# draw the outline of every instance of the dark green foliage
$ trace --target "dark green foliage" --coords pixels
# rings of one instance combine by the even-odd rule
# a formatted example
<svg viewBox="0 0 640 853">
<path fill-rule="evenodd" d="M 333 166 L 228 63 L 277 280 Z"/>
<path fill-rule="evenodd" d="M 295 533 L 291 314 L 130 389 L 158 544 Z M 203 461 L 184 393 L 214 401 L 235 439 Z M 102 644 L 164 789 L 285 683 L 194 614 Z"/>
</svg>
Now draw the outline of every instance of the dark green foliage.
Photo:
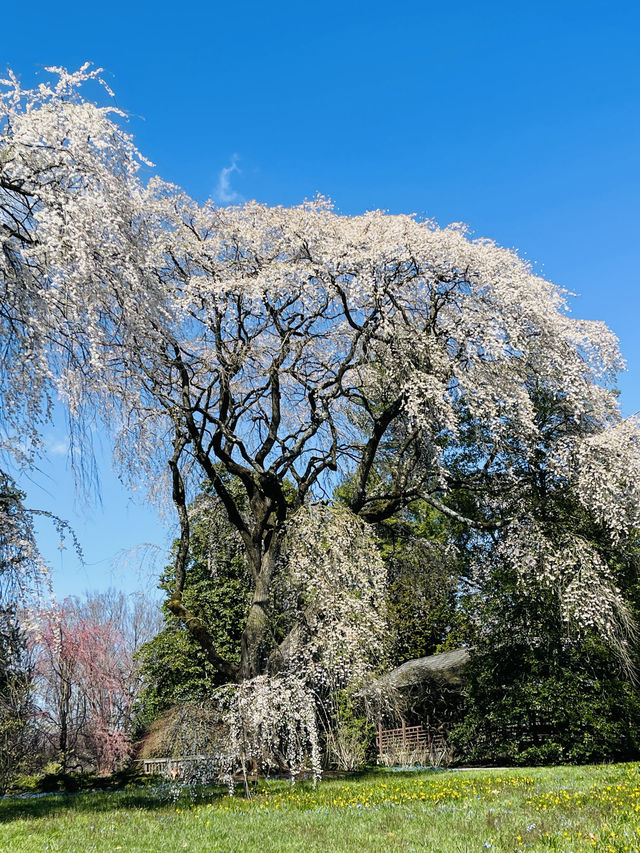
<svg viewBox="0 0 640 853">
<path fill-rule="evenodd" d="M 523 593 L 514 577 L 506 571 L 493 576 L 485 591 L 479 612 L 482 619 L 466 673 L 467 693 L 464 717 L 452 733 L 452 741 L 459 755 L 471 762 L 526 765 L 637 759 L 640 749 L 640 695 L 633 677 L 623 669 L 618 658 L 595 634 L 570 634 L 561 616 L 557 597 L 552 590 L 541 590 L 537 596 Z M 629 588 L 627 598 L 633 600 L 635 589 Z"/>
<path fill-rule="evenodd" d="M 204 696 L 216 681 L 216 674 L 206 660 L 204 653 L 182 626 L 177 624 L 166 627 L 155 637 L 141 648 L 137 656 L 142 684 L 135 712 L 134 736 L 140 736 L 145 728 L 157 718 L 161 712 L 175 704 Z M 167 621 L 176 618 L 169 615 Z"/>
<path fill-rule="evenodd" d="M 416 500 L 390 518 L 376 525 L 376 533 L 387 571 L 386 612 L 388 627 L 386 658 L 389 666 L 394 667 L 405 661 L 430 655 L 444 648 L 453 648 L 463 643 L 468 633 L 465 610 L 461 605 L 464 579 L 469 568 L 464 544 L 465 532 L 462 527 L 422 500 Z M 334 500 L 348 504 L 352 496 L 353 478 L 346 478 L 334 492 Z M 374 475 L 381 483 L 388 479 L 388 473 L 381 465 Z"/>
<path fill-rule="evenodd" d="M 222 508 L 205 487 L 192 508 L 194 519 L 183 596 L 184 605 L 206 624 L 220 654 L 228 661 L 238 662 L 240 658 L 240 639 L 247 611 L 250 589 L 243 549 L 237 533 L 228 522 Z M 137 656 L 142 684 L 136 717 L 138 733 L 172 705 L 204 698 L 213 688 L 228 680 L 215 669 L 189 631 L 169 610 L 165 601 L 162 607 L 165 625 L 162 631 L 140 649 Z M 169 596 L 174 586 L 174 570 L 170 565 L 161 579 L 160 586 Z"/>
<path fill-rule="evenodd" d="M 460 546 L 463 533 L 456 524 L 425 503 L 417 500 L 401 514 L 378 526 L 377 531 L 388 574 L 387 594 L 387 615 L 389 626 L 387 653 L 390 663 L 395 666 L 405 661 L 430 655 L 444 649 L 457 647 L 465 641 L 469 632 L 463 601 L 464 580 L 467 572 L 465 549 Z"/>
<path fill-rule="evenodd" d="M 519 577 L 518 571 L 499 556 L 500 529 L 489 535 L 477 535 L 469 541 L 469 548 L 479 554 L 483 572 L 477 576 L 477 590 L 469 603 L 476 629 L 469 642 L 474 648 L 467 672 L 468 693 L 464 718 L 451 737 L 464 759 L 483 763 L 536 764 L 597 761 L 638 757 L 640 747 L 640 695 L 630 670 L 637 667 L 637 651 L 622 618 L 619 623 L 617 641 L 607 645 L 589 630 L 572 625 L 562 615 L 561 598 L 564 579 L 546 587 L 535 578 L 545 570 L 543 557 Z M 541 438 L 535 453 L 518 452 L 519 434 L 511 434 L 512 458 L 521 468 L 521 492 L 504 496 L 506 514 L 529 519 L 545 539 L 556 547 L 567 541 L 581 541 L 605 562 L 634 619 L 639 614 L 637 581 L 640 549 L 633 535 L 622 542 L 613 541 L 596 518 L 588 513 L 573 491 L 570 481 L 556 475 L 546 461 L 548 444 L 558 432 L 589 434 L 593 429 L 588 414 L 578 423 L 566 413 L 565 399 L 533 384 L 528 389 L 536 412 Z M 457 463 L 463 469 L 482 442 L 482 425 L 470 422 L 466 448 Z M 493 488 L 500 493 L 500 475 L 492 474 Z M 465 507 L 465 515 L 472 517 L 474 513 Z"/>
<path fill-rule="evenodd" d="M 402 541 L 398 541 L 384 551 L 384 557 L 388 572 L 387 599 L 387 615 L 389 626 L 387 653 L 390 660 L 395 666 L 407 660 L 433 654 L 440 645 L 444 643 L 452 628 L 456 606 L 456 573 L 451 561 L 443 550 L 427 539 L 409 538 Z"/>
<path fill-rule="evenodd" d="M 34 767 L 39 757 L 38 736 L 34 721 L 34 709 L 32 691 L 32 678 L 24 636 L 19 627 L 14 608 L 6 608 L 0 615 L 0 794 L 4 793 L 18 775 L 27 772 Z"/>
<path fill-rule="evenodd" d="M 324 745 L 325 762 L 331 767 L 341 771 L 351 771 L 359 769 L 366 765 L 374 765 L 377 757 L 376 738 L 376 728 L 367 717 L 361 701 L 351 688 L 338 691 L 333 698 L 333 705 L 328 716 L 324 708 L 325 713 L 320 715 Z"/>
<path fill-rule="evenodd" d="M 473 656 L 468 670 L 469 690 L 464 719 L 453 732 L 452 739 L 458 753 L 473 762 L 528 765 L 623 760 L 637 758 L 640 745 L 640 698 L 634 684 L 617 669 L 609 651 L 598 641 L 593 639 L 564 646 L 544 641 L 537 646 L 514 643 L 500 648 L 483 650 Z"/>
</svg>

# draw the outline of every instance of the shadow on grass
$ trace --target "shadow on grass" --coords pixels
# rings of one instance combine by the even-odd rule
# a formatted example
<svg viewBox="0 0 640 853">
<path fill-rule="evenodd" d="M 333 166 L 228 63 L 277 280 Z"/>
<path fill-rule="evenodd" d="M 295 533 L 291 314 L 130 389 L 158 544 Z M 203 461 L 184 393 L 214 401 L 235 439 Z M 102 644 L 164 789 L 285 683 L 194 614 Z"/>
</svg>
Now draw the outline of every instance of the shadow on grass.
<svg viewBox="0 0 640 853">
<path fill-rule="evenodd" d="M 178 805 L 187 805 L 194 801 L 188 792 L 183 792 L 176 800 L 167 786 L 148 786 L 114 790 L 87 790 L 76 792 L 53 792 L 0 798 L 0 824 L 22 819 L 43 819 L 71 813 L 100 813 L 123 810 L 161 811 L 174 808 Z M 326 771 L 320 784 L 327 785 L 332 783 L 356 782 L 368 779 L 374 782 L 391 774 L 396 778 L 405 778 L 415 776 L 415 771 L 439 773 L 447 771 L 424 768 L 417 769 L 371 767 L 349 772 Z M 199 791 L 195 799 L 198 804 L 215 802 L 229 795 L 227 785 L 208 786 Z M 290 787 L 288 779 L 271 777 L 270 779 L 253 779 L 250 783 L 251 793 L 257 793 L 260 784 L 267 782 L 271 790 Z M 297 784 L 305 787 L 311 784 L 308 780 L 300 780 Z M 240 798 L 245 796 L 238 788 L 236 796 Z"/>
<path fill-rule="evenodd" d="M 175 807 L 177 801 L 167 793 L 148 788 L 111 792 L 93 791 L 74 793 L 54 793 L 40 794 L 26 797 L 20 796 L 0 798 L 0 824 L 20 819 L 29 819 L 48 818 L 69 812 L 86 813 L 97 813 L 118 810 L 134 810 L 159 811 Z M 199 798 L 199 802 L 212 802 L 227 795 L 227 787 L 208 790 Z M 177 802 L 186 801 L 183 794 Z"/>
</svg>

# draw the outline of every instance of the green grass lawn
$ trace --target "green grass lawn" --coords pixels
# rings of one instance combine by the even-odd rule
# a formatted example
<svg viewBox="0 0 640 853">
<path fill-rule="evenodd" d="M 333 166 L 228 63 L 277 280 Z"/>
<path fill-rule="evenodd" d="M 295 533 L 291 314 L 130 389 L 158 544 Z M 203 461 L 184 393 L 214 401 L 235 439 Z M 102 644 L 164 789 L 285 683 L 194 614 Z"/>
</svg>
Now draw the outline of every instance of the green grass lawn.
<svg viewBox="0 0 640 853">
<path fill-rule="evenodd" d="M 31 799 L 7 798 L 0 800 L 0 853 L 83 853 L 87 851 L 141 853 L 233 851 L 434 851 L 514 851 L 518 850 L 593 851 L 640 851 L 640 764 L 606 766 L 538 768 L 529 770 L 414 772 L 410 773 L 374 772 L 355 778 L 322 782 L 315 791 L 306 783 L 261 782 L 253 799 L 213 794 L 193 804 L 187 800 L 169 803 L 148 790 L 68 795 L 55 794 Z"/>
</svg>

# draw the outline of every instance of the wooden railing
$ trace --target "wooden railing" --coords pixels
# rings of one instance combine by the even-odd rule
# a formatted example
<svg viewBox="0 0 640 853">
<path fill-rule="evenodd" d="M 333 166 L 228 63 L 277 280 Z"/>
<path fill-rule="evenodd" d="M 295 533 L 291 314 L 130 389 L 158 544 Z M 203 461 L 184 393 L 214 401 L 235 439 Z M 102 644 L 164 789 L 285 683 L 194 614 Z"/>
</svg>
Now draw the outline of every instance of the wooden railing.
<svg viewBox="0 0 640 853">
<path fill-rule="evenodd" d="M 376 741 L 379 755 L 396 756 L 401 760 L 412 755 L 422 755 L 426 761 L 437 764 L 442 762 L 447 753 L 446 739 L 441 733 L 435 732 L 424 726 L 407 726 L 404 722 L 400 728 L 383 729 L 379 723 Z M 185 768 L 195 762 L 208 760 L 212 756 L 198 755 L 178 757 L 155 757 L 140 760 L 145 774 L 154 774 L 177 778 L 182 775 Z"/>
<path fill-rule="evenodd" d="M 194 755 L 176 758 L 174 757 L 157 757 L 139 760 L 142 765 L 144 774 L 150 775 L 151 774 L 164 775 L 170 777 L 179 777 L 185 768 L 195 762 L 208 760 L 209 756 L 199 755 Z"/>
<path fill-rule="evenodd" d="M 424 758 L 432 763 L 441 764 L 447 753 L 447 746 L 445 737 L 440 733 L 431 731 L 426 727 L 421 725 L 415 726 L 407 726 L 404 722 L 400 728 L 383 729 L 379 723 L 376 743 L 380 756 L 396 756 L 404 758 L 413 754 L 418 755 L 423 754 Z"/>
</svg>

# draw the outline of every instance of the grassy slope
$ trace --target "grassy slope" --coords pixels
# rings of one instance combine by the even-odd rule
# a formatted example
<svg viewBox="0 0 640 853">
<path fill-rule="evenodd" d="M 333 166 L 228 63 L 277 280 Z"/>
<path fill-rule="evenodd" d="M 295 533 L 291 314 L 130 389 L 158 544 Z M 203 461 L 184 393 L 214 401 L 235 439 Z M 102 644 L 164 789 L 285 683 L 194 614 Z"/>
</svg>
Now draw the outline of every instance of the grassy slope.
<svg viewBox="0 0 640 853">
<path fill-rule="evenodd" d="M 219 795 L 197 803 L 168 803 L 143 790 L 111 794 L 53 795 L 36 799 L 0 799 L 0 852 L 5 853 L 83 853 L 87 851 L 139 853 L 238 851 L 438 851 L 442 852 L 540 850 L 573 851 L 640 851 L 640 764 L 574 768 L 566 767 L 526 770 L 425 773 L 375 773 L 354 779 L 323 782 L 314 793 L 307 784 L 260 783 L 260 791 L 251 801 Z"/>
</svg>

